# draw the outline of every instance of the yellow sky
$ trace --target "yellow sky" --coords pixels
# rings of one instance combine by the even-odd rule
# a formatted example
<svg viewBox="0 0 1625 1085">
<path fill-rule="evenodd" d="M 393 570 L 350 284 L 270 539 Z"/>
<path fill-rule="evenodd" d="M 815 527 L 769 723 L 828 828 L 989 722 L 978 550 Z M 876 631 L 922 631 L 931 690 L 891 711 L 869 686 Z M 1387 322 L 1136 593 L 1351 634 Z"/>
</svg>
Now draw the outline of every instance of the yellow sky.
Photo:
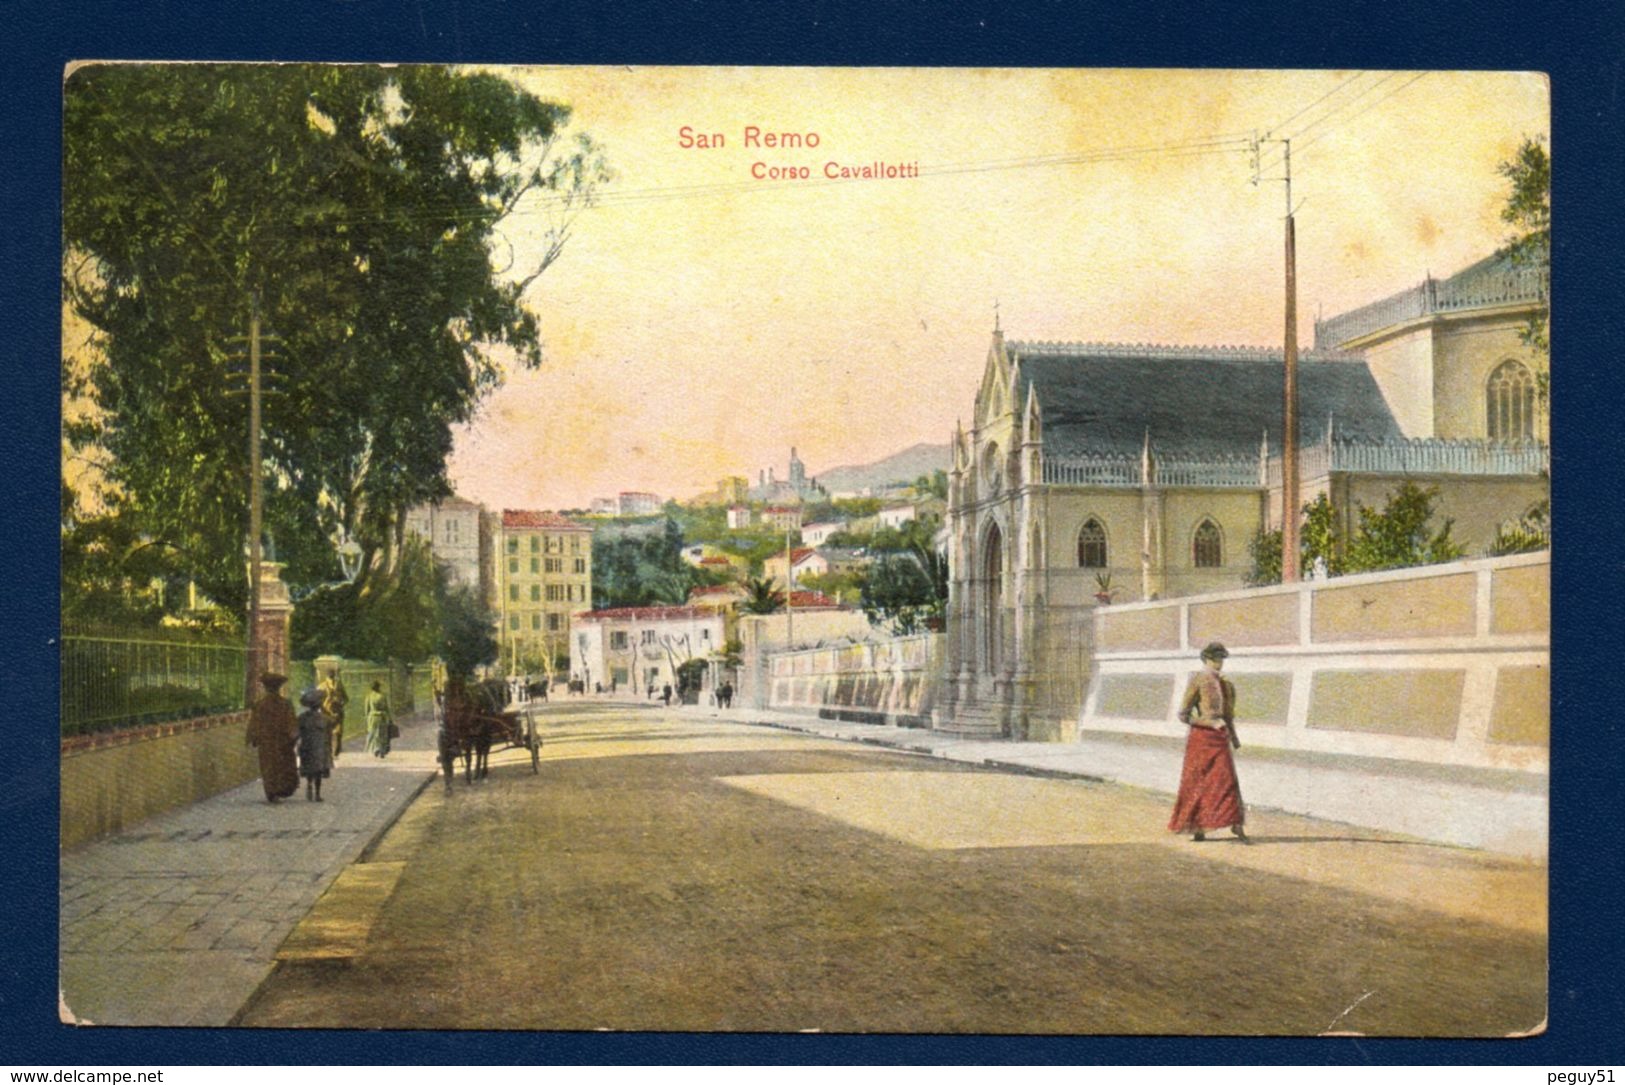
<svg viewBox="0 0 1625 1085">
<path fill-rule="evenodd" d="M 602 206 L 582 214 L 562 258 L 533 285 L 527 299 L 541 318 L 548 360 L 540 371 L 514 371 L 458 440 L 451 475 L 463 495 L 497 507 L 575 508 L 631 488 L 686 498 L 724 476 L 784 465 L 793 444 L 812 471 L 877 459 L 919 441 L 945 442 L 957 418 L 969 415 L 997 303 L 1009 338 L 1278 345 L 1281 335 L 1281 185 L 1251 185 L 1247 150 L 1173 154 L 1165 148 L 1265 129 L 1293 135 L 1302 342 L 1309 344 L 1316 307 L 1335 313 L 1473 262 L 1506 237 L 1498 216 L 1506 185 L 1494 169 L 1524 138 L 1549 131 L 1549 87 L 1538 74 L 967 70 L 923 69 L 509 68 L 526 89 L 574 107 L 573 129 L 592 133 L 617 173 Z M 818 179 L 829 162 L 858 165 L 875 161 L 918 165 L 922 177 L 807 185 L 751 179 L 752 164 L 804 166 Z M 758 149 L 742 145 L 748 125 L 766 132 L 818 133 L 817 149 Z M 1010 161 L 1125 149 L 1163 149 L 1129 158 L 1013 168 Z M 521 263 L 546 215 L 537 207 L 504 225 Z M 682 126 L 726 137 L 721 149 L 681 148 Z"/>
</svg>

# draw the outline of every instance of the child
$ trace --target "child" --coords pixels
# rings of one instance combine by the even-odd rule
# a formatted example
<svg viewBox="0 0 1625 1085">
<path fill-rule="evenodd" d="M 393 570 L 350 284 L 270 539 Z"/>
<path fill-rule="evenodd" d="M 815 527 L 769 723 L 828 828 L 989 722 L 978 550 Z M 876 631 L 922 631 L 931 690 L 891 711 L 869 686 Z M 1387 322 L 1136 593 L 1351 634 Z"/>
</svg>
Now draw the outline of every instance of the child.
<svg viewBox="0 0 1625 1085">
<path fill-rule="evenodd" d="M 320 689 L 307 689 L 299 699 L 304 710 L 298 715 L 300 775 L 305 778 L 307 801 L 323 801 L 321 794 L 321 780 L 330 775 L 332 767 L 332 750 L 329 733 L 329 719 L 323 710 L 324 694 Z"/>
</svg>

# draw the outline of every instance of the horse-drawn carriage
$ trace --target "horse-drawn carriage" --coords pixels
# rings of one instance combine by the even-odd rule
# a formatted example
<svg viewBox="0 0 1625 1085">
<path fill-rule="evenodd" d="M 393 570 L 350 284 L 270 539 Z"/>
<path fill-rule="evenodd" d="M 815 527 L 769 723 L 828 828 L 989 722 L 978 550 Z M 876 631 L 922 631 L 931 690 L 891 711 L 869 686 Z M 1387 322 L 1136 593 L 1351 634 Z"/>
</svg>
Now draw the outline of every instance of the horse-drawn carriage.
<svg viewBox="0 0 1625 1085">
<path fill-rule="evenodd" d="M 439 720 L 439 756 L 449 790 L 459 756 L 463 760 L 466 782 L 487 777 L 490 752 L 513 748 L 524 749 L 529 753 L 533 775 L 539 772 L 539 757 L 542 741 L 532 712 L 528 708 L 509 705 L 507 684 L 498 678 L 474 683 L 449 682 L 437 701 Z"/>
</svg>

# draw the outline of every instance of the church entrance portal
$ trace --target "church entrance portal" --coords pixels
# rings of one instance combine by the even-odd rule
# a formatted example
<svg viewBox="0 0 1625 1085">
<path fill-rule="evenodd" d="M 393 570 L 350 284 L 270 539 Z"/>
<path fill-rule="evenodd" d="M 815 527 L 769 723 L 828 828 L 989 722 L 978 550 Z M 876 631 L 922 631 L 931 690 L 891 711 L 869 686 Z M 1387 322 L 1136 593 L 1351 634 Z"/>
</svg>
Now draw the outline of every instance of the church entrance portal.
<svg viewBox="0 0 1625 1085">
<path fill-rule="evenodd" d="M 982 623 L 983 645 L 982 657 L 985 673 L 997 675 L 1002 664 L 1002 638 L 1001 631 L 1003 575 L 1002 534 L 996 524 L 989 527 L 984 548 L 984 611 Z"/>
</svg>

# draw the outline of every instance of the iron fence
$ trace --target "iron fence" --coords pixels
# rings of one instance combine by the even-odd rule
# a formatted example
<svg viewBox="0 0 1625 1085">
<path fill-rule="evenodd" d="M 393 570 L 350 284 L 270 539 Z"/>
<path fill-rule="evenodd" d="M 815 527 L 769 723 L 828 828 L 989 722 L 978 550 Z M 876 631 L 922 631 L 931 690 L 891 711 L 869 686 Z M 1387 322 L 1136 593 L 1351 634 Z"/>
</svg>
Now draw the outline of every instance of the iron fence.
<svg viewBox="0 0 1625 1085">
<path fill-rule="evenodd" d="M 172 721 L 237 711 L 245 705 L 246 649 L 242 643 L 163 635 L 159 630 L 132 635 L 110 630 L 92 632 L 65 631 L 61 639 L 61 733 L 63 737 L 131 729 Z M 430 705 L 431 666 L 427 663 L 409 665 L 343 660 L 340 670 L 352 704 L 346 715 L 346 732 L 352 731 L 352 720 L 363 720 L 364 697 L 374 680 L 381 682 L 397 717 Z M 283 694 L 296 704 L 301 692 L 318 684 L 313 662 L 297 659 L 288 665 L 289 682 Z"/>
<path fill-rule="evenodd" d="M 64 737 L 130 728 L 241 709 L 243 703 L 247 653 L 242 643 L 101 634 L 64 633 L 61 643 L 61 732 Z"/>
</svg>

